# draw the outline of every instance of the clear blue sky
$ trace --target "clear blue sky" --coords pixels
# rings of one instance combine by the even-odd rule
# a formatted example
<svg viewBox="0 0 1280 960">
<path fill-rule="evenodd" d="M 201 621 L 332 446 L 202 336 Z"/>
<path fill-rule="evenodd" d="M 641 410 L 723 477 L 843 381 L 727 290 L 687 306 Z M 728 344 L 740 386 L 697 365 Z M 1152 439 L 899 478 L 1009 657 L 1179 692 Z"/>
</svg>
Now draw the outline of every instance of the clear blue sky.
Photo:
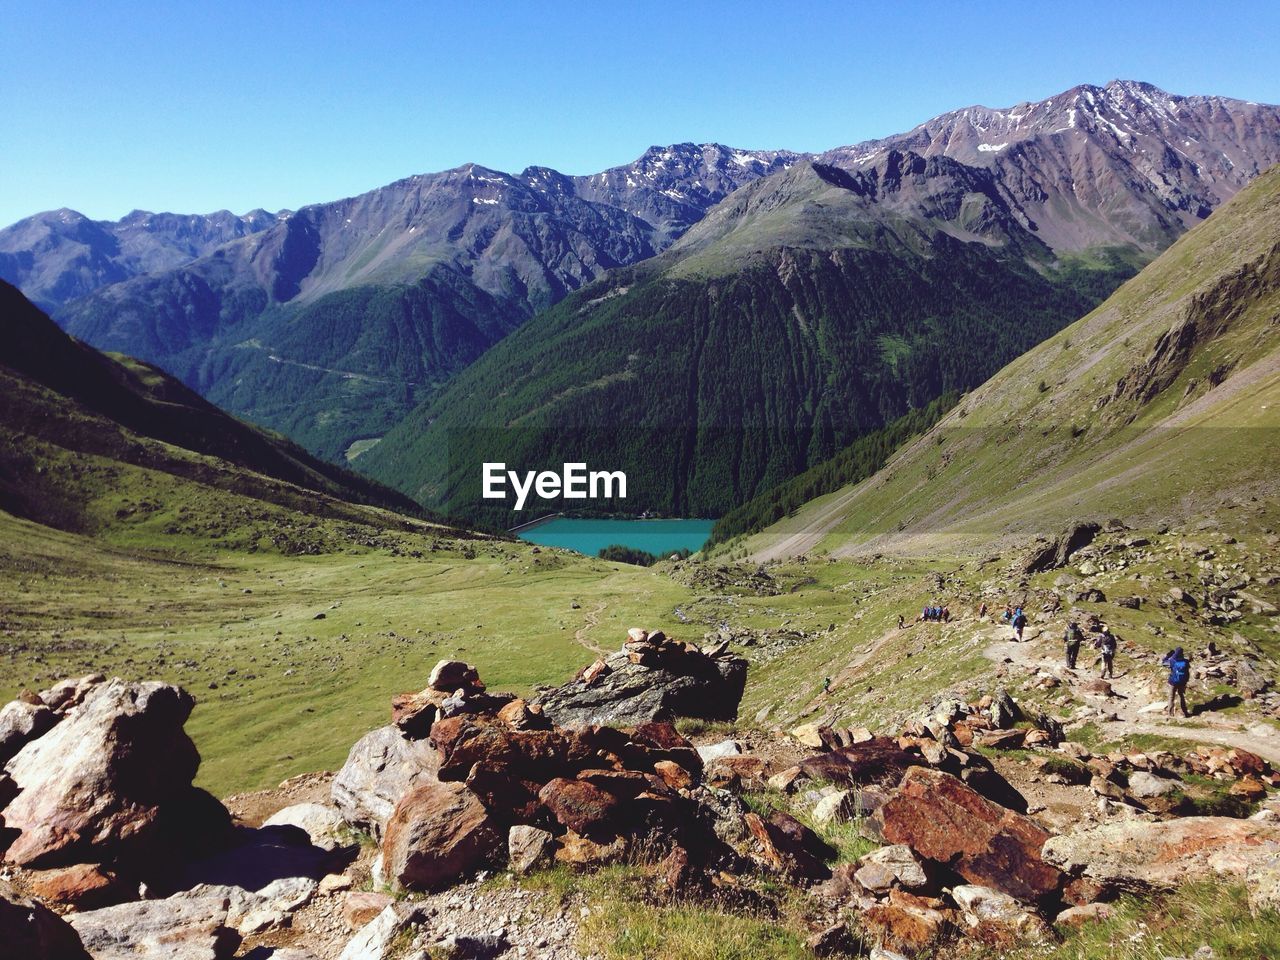
<svg viewBox="0 0 1280 960">
<path fill-rule="evenodd" d="M 1280 3 L 1247 0 L 1223 7 L 1177 2 L 784 2 L 496 2 L 356 2 L 0 0 L 0 226 L 40 210 L 69 206 L 97 218 L 117 218 L 133 208 L 187 212 L 292 207 L 352 195 L 408 175 L 474 162 L 514 172 L 534 163 L 582 174 L 632 160 L 651 144 L 712 140 L 747 148 L 823 149 L 907 129 L 935 114 L 975 103 L 1002 106 L 1117 77 L 1148 80 L 1177 93 L 1216 93 L 1266 102 L 1280 102 Z"/>
</svg>

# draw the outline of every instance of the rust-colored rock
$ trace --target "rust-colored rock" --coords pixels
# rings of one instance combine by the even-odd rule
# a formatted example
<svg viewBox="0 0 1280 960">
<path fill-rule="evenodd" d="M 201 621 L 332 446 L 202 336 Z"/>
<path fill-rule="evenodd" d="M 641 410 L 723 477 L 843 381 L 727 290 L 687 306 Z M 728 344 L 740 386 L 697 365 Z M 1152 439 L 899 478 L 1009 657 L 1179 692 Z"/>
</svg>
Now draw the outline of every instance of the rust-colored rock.
<svg viewBox="0 0 1280 960">
<path fill-rule="evenodd" d="M 506 824 L 531 823 L 538 819 L 542 806 L 538 796 L 542 783 L 521 776 L 510 764 L 503 762 L 478 762 L 472 768 L 465 781 L 466 785 L 480 800 L 496 821 Z"/>
<path fill-rule="evenodd" d="M 591 687 L 612 671 L 609 665 L 602 659 L 598 659 L 582 670 L 578 678 L 584 686 Z"/>
<path fill-rule="evenodd" d="M 569 830 L 582 835 L 595 835 L 611 830 L 619 801 L 613 794 L 589 782 L 557 778 L 547 782 L 538 797 L 560 824 Z"/>
<path fill-rule="evenodd" d="M 1258 777 L 1248 773 L 1240 779 L 1229 788 L 1229 794 L 1249 802 L 1257 801 L 1266 797 L 1268 791 L 1266 786 Z"/>
<path fill-rule="evenodd" d="M 690 772 L 680 765 L 670 760 L 660 760 L 654 763 L 654 771 L 671 789 L 687 789 L 693 785 L 694 779 Z"/>
<path fill-rule="evenodd" d="M 1267 772 L 1267 762 L 1258 755 L 1236 747 L 1227 753 L 1225 759 L 1237 776 L 1243 776 L 1247 775 L 1260 776 Z"/>
<path fill-rule="evenodd" d="M 121 900 L 127 892 L 112 872 L 94 864 L 80 864 L 65 868 L 34 872 L 28 879 L 28 886 L 31 892 L 48 902 L 84 909 L 94 909 Z"/>
<path fill-rule="evenodd" d="M 391 723 L 410 738 L 421 738 L 427 736 L 438 714 L 440 704 L 447 698 L 447 694 L 429 688 L 417 693 L 403 693 L 392 696 Z"/>
<path fill-rule="evenodd" d="M 691 863 L 688 851 L 676 845 L 663 860 L 659 866 L 665 885 L 670 892 L 675 893 L 682 891 L 691 885 L 694 879 L 696 872 Z"/>
<path fill-rule="evenodd" d="M 759 790 L 764 789 L 767 779 L 765 762 L 761 757 L 749 755 L 719 757 L 708 765 L 704 772 L 704 778 L 710 785 L 734 789 Z"/>
<path fill-rule="evenodd" d="M 537 730 L 550 730 L 551 724 L 543 714 L 540 707 L 529 703 L 523 699 L 517 698 L 508 703 L 497 712 L 497 718 L 516 731 Z"/>
<path fill-rule="evenodd" d="M 1040 850 L 1050 835 L 1030 819 L 988 800 L 950 774 L 914 767 L 905 774 L 897 792 L 873 815 L 886 842 L 907 844 L 921 856 L 952 869 L 973 884 L 990 887 L 1024 901 L 1034 902 L 1055 899 L 1066 882 L 1062 872 L 1041 859 Z"/>
<path fill-rule="evenodd" d="M 459 715 L 435 721 L 431 731 L 431 741 L 441 756 L 438 777 L 443 781 L 464 780 L 476 763 L 481 762 L 491 765 L 505 764 L 519 772 L 529 774 L 533 780 L 561 771 L 568 751 L 564 736 L 551 730 L 517 731 L 495 717 L 472 715 Z"/>
<path fill-rule="evenodd" d="M 861 915 L 861 923 L 874 937 L 891 949 L 912 954 L 925 950 L 940 940 L 948 928 L 948 915 L 940 910 L 910 902 L 899 902 L 891 901 L 873 906 Z"/>
<path fill-rule="evenodd" d="M 386 826 L 382 846 L 385 874 L 404 888 L 424 890 L 434 889 L 457 880 L 485 862 L 502 845 L 502 838 L 484 805 L 465 785 L 458 783 L 426 783 L 415 787 L 400 800 Z"/>
</svg>

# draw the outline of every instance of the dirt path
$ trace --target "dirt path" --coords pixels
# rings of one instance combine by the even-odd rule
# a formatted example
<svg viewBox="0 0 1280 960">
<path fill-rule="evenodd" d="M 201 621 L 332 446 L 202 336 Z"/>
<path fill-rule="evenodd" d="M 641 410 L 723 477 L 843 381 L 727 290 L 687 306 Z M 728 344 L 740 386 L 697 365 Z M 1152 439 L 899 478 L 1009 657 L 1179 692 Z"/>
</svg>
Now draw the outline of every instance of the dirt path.
<svg viewBox="0 0 1280 960">
<path fill-rule="evenodd" d="M 601 657 L 608 656 L 607 652 L 587 636 L 587 632 L 599 624 L 599 617 L 607 608 L 607 603 L 602 601 L 596 609 L 585 614 L 585 624 L 574 633 L 574 640 L 590 651 Z"/>
<path fill-rule="evenodd" d="M 1148 709 L 1157 699 L 1150 690 L 1150 677 L 1141 666 L 1122 671 L 1113 679 L 1108 679 L 1116 696 L 1108 697 L 1083 691 L 1083 684 L 1097 677 L 1091 648 L 1083 648 L 1077 671 L 1066 670 L 1053 630 L 1019 644 L 1009 639 L 1010 629 L 992 625 L 981 632 L 986 640 L 983 650 L 988 659 L 1000 664 L 1006 659 L 1029 669 L 1046 671 L 1069 685 L 1077 699 L 1115 714 L 1120 722 L 1112 726 L 1117 734 L 1148 734 L 1248 750 L 1280 766 L 1280 734 L 1271 732 L 1261 736 L 1246 728 L 1241 722 L 1215 714 L 1195 715 L 1189 719 L 1165 719 L 1162 714 Z"/>
</svg>

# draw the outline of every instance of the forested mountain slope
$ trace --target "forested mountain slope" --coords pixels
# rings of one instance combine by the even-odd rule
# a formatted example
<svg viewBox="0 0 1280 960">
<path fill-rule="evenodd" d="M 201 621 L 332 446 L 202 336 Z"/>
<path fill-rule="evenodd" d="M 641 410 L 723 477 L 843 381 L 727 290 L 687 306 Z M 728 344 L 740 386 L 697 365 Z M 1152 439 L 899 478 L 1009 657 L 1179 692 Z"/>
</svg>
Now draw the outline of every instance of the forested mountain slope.
<svg viewBox="0 0 1280 960">
<path fill-rule="evenodd" d="M 1089 262 L 1059 259 L 1015 220 L 981 174 L 947 159 L 892 154 L 876 169 L 856 174 L 809 161 L 736 192 L 664 254 L 638 267 L 619 271 L 535 318 L 486 354 L 366 455 L 364 469 L 434 507 L 494 523 L 515 518 L 479 498 L 481 463 L 500 459 L 523 470 L 579 460 L 629 475 L 628 501 L 614 509 L 715 516 L 830 455 L 859 436 L 951 389 L 967 389 L 1101 300 L 1132 268 L 1125 256 L 1109 254 Z"/>
</svg>

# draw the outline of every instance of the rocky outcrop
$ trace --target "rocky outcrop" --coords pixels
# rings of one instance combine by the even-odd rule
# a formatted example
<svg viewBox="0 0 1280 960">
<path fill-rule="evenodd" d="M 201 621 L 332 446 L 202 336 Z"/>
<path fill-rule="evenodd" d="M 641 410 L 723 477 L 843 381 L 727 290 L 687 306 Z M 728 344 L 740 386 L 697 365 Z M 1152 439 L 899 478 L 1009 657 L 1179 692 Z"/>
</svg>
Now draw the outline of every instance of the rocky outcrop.
<svg viewBox="0 0 1280 960">
<path fill-rule="evenodd" d="M 401 798 L 387 824 L 382 845 L 384 874 L 404 888 L 423 890 L 439 888 L 469 873 L 496 853 L 501 846 L 501 837 L 487 810 L 474 793 L 461 783 L 425 783 L 415 787 Z"/>
<path fill-rule="evenodd" d="M 887 842 L 907 845 L 920 856 L 959 874 L 972 884 L 990 887 L 1025 902 L 1049 902 L 1058 896 L 1066 880 L 1058 868 L 1042 859 L 1041 850 L 1050 835 L 1032 820 L 987 799 L 955 777 L 942 772 L 916 767 L 906 772 L 898 789 L 873 816 Z"/>
<path fill-rule="evenodd" d="M 560 726 L 599 724 L 627 726 L 686 717 L 716 720 L 735 720 L 746 682 L 747 660 L 724 651 L 723 644 L 706 652 L 692 644 L 672 640 L 659 631 L 651 633 L 635 628 L 621 651 L 587 667 L 574 681 L 543 695 L 538 703 L 547 717 Z"/>
<path fill-rule="evenodd" d="M 1071 526 L 1051 542 L 1041 542 L 1031 549 L 1016 566 L 1017 572 L 1024 574 L 1032 574 L 1060 568 L 1066 566 L 1072 555 L 1077 551 L 1091 544 L 1102 528 L 1100 524 L 1092 522 L 1080 522 Z"/>
<path fill-rule="evenodd" d="M 211 834 L 226 824 L 214 822 L 222 808 L 192 787 L 200 757 L 182 728 L 195 701 L 182 689 L 158 682 L 134 683 L 116 679 L 94 686 L 54 729 L 24 746 L 5 768 L 19 791 L 2 811 L 6 827 L 18 833 L 5 858 L 23 866 L 50 866 L 78 862 L 133 861 L 146 856 L 162 841 L 167 820 L 182 834 Z M 207 815 L 208 823 L 192 822 Z"/>
<path fill-rule="evenodd" d="M 1174 888 L 1184 883 L 1217 878 L 1244 880 L 1252 870 L 1256 881 L 1263 880 L 1258 868 L 1272 862 L 1280 853 L 1280 824 L 1218 817 L 1188 817 L 1154 823 L 1124 820 L 1049 839 L 1042 848 L 1045 861 L 1074 876 L 1086 877 L 1114 889 L 1144 892 Z"/>
<path fill-rule="evenodd" d="M 504 841 L 516 870 L 555 859 L 578 868 L 620 859 L 635 841 L 669 853 L 679 848 L 697 870 L 727 851 L 721 834 L 746 841 L 741 809 L 703 781 L 703 762 L 695 748 L 668 722 L 651 722 L 624 729 L 594 725 L 558 727 L 537 706 L 507 695 L 487 693 L 473 667 L 445 660 L 433 672 L 437 686 L 461 686 L 438 703 L 430 686 L 416 701 L 437 703 L 428 728 L 418 710 L 412 722 L 374 731 L 357 744 L 334 783 L 332 796 L 346 821 L 381 836 L 384 876 L 402 888 L 429 889 L 448 885 L 501 855 Z M 395 698 L 404 717 L 409 717 L 404 696 Z M 426 727 L 430 734 L 423 739 L 412 734 Z"/>
<path fill-rule="evenodd" d="M 5 884 L 0 883 L 0 951 L 4 956 L 22 960 L 90 960 L 90 955 L 85 949 L 76 931 L 57 915 L 37 901 L 20 896 Z"/>
<path fill-rule="evenodd" d="M 434 781 L 439 763 L 439 754 L 427 741 L 406 738 L 396 726 L 392 725 L 374 730 L 362 738 L 352 747 L 346 762 L 333 781 L 332 798 L 337 809 L 351 826 L 379 838 L 399 799 L 416 784 Z"/>
</svg>

